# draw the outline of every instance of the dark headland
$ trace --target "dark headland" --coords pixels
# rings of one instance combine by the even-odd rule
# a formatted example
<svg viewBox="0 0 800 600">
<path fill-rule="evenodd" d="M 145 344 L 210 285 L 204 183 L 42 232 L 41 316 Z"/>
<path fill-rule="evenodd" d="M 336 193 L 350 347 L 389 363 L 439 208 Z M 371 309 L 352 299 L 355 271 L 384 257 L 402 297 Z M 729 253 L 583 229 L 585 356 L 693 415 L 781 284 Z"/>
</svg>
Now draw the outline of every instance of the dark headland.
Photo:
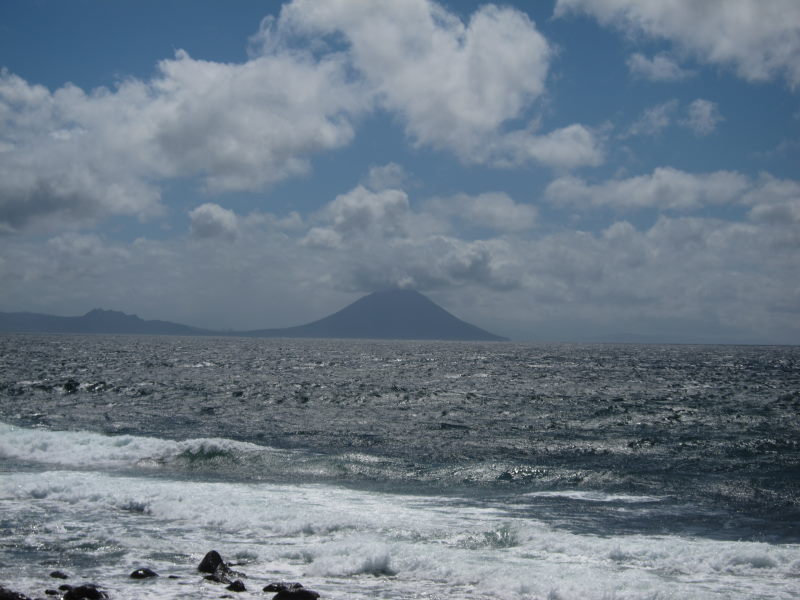
<svg viewBox="0 0 800 600">
<path fill-rule="evenodd" d="M 502 341 L 506 339 L 459 319 L 417 291 L 395 289 L 373 293 L 363 297 L 337 312 L 314 322 L 294 327 L 233 332 L 225 332 L 196 328 L 166 321 L 148 320 L 116 311 L 95 309 L 82 316 L 66 317 L 32 313 L 0 313 L 0 332 L 143 334 L 166 335 L 225 335 L 257 337 L 434 340 L 459 341 Z"/>
</svg>

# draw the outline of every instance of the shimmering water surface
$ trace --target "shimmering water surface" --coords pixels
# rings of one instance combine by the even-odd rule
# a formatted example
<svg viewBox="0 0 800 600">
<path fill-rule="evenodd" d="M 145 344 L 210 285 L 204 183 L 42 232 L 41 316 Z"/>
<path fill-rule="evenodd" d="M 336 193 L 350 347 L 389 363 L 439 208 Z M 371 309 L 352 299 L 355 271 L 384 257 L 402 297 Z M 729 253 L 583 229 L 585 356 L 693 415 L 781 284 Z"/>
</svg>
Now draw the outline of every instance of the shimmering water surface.
<svg viewBox="0 0 800 600">
<path fill-rule="evenodd" d="M 800 347 L 565 345 L 101 336 L 0 336 L 0 577 L 0 581 L 31 595 L 41 595 L 55 567 L 103 582 L 113 597 L 218 597 L 224 590 L 199 580 L 193 570 L 203 553 L 213 547 L 241 563 L 251 579 L 247 594 L 262 597 L 260 581 L 297 578 L 330 598 L 789 598 L 800 596 Z M 182 576 L 131 587 L 126 574 L 142 565 Z"/>
</svg>

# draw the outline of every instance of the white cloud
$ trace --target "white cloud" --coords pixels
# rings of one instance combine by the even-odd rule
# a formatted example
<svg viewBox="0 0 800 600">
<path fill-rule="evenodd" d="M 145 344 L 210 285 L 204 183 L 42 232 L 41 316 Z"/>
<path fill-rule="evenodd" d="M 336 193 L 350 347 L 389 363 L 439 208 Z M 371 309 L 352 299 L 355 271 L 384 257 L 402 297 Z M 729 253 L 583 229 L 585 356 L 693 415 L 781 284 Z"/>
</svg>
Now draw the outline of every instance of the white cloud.
<svg viewBox="0 0 800 600">
<path fill-rule="evenodd" d="M 751 189 L 751 182 L 743 175 L 736 172 L 724 171 L 702 174 L 692 174 L 669 167 L 658 167 L 650 174 L 596 184 L 589 184 L 577 177 L 562 177 L 551 182 L 546 189 L 545 195 L 550 202 L 559 205 L 609 207 L 619 210 L 638 210 L 648 208 L 679 211 L 684 210 L 695 210 L 706 204 L 729 204 L 742 202 L 745 193 Z"/>
<path fill-rule="evenodd" d="M 374 87 L 384 106 L 403 115 L 408 133 L 419 143 L 462 152 L 464 147 L 475 148 L 484 136 L 495 132 L 505 121 L 519 116 L 525 107 L 543 93 L 551 55 L 549 44 L 525 14 L 517 10 L 489 5 L 479 8 L 466 24 L 436 3 L 423 0 L 366 3 L 341 0 L 326 2 L 296 0 L 282 9 L 281 24 L 302 32 L 341 33 L 349 41 L 354 65 Z"/>
<path fill-rule="evenodd" d="M 783 77 L 793 89 L 800 83 L 800 4 L 795 0 L 675 0 L 668 2 L 661 0 L 558 0 L 555 10 L 556 16 L 563 16 L 570 12 L 592 14 L 601 24 L 614 26 L 634 35 L 642 34 L 675 43 L 680 50 L 690 53 L 699 61 L 712 64 L 732 66 L 740 77 L 748 81 L 765 81 Z"/>
<path fill-rule="evenodd" d="M 536 223 L 538 211 L 534 205 L 516 203 L 511 197 L 502 192 L 490 192 L 475 196 L 460 194 L 450 198 L 437 198 L 429 202 L 426 209 L 439 217 L 462 220 L 474 227 L 489 229 L 499 232 L 519 232 L 531 229 Z"/>
<path fill-rule="evenodd" d="M 718 123 L 724 120 L 716 103 L 702 99 L 696 99 L 687 107 L 687 117 L 681 123 L 692 130 L 696 135 L 703 136 L 708 135 L 714 131 Z"/>
<path fill-rule="evenodd" d="M 543 94 L 553 50 L 526 15 L 512 8 L 487 5 L 480 8 L 465 23 L 437 3 L 426 0 L 366 3 L 349 0 L 338 0 L 322 3 L 310 0 L 296 0 L 283 8 L 279 22 L 268 21 L 264 36 L 270 44 L 280 43 L 277 39 L 312 33 L 341 34 L 347 41 L 354 66 L 374 93 L 379 106 L 401 116 L 409 136 L 418 144 L 454 152 L 463 161 L 511 166 L 535 162 L 560 169 L 602 163 L 600 143 L 589 129 L 577 124 L 543 134 L 529 130 L 507 131 L 507 123 L 525 117 L 536 99 Z"/>
<path fill-rule="evenodd" d="M 194 59 L 182 50 L 158 64 L 157 74 L 149 80 L 127 79 L 112 89 L 101 88 L 88 93 L 71 84 L 52 91 L 4 71 L 0 76 L 0 117 L 5 126 L 0 134 L 0 231 L 11 232 L 33 227 L 83 227 L 114 214 L 148 219 L 163 211 L 159 186 L 166 179 L 196 177 L 210 194 L 257 189 L 308 172 L 313 155 L 346 146 L 353 138 L 358 117 L 382 109 L 398 117 L 413 142 L 454 153 L 463 161 L 515 167 L 532 161 L 562 169 L 602 163 L 602 143 L 595 133 L 578 123 L 546 133 L 529 129 L 509 131 L 510 123 L 531 119 L 533 107 L 544 91 L 553 50 L 531 20 L 519 10 L 488 5 L 478 9 L 466 22 L 429 0 L 367 3 L 349 0 L 318 2 L 297 0 L 284 6 L 278 18 L 267 18 L 253 41 L 250 59 L 240 64 Z"/>
<path fill-rule="evenodd" d="M 238 232 L 238 219 L 235 213 L 214 203 L 205 203 L 190 211 L 190 229 L 193 236 L 199 239 L 218 238 L 228 239 L 230 240 L 235 238 Z"/>
<path fill-rule="evenodd" d="M 780 225 L 796 228 L 800 223 L 800 181 L 790 180 L 782 180 L 762 172 L 757 182 L 744 198 L 746 204 L 752 206 L 749 212 L 749 218 L 756 222 Z M 796 237 L 800 243 L 800 230 L 796 232 Z"/>
<path fill-rule="evenodd" d="M 150 81 L 126 80 L 114 90 L 100 89 L 88 94 L 69 84 L 52 92 L 6 72 L 0 75 L 0 112 L 6 125 L 1 133 L 5 149 L 0 167 L 0 223 L 7 229 L 17 230 L 55 220 L 62 226 L 89 224 L 108 215 L 131 215 L 146 219 L 161 211 L 159 190 L 151 183 L 167 178 L 203 175 L 208 191 L 252 190 L 308 170 L 308 158 L 316 152 L 340 147 L 350 141 L 354 132 L 349 119 L 366 107 L 358 85 L 348 82 L 342 58 L 334 55 L 317 61 L 296 52 L 266 56 L 241 64 L 224 64 L 192 59 L 183 51 L 173 59 L 160 62 L 158 75 Z"/>
<path fill-rule="evenodd" d="M 640 136 L 657 136 L 672 124 L 679 105 L 677 100 L 673 99 L 646 109 L 642 114 L 628 129 L 621 137 Z M 724 120 L 716 103 L 703 99 L 695 99 L 686 108 L 686 116 L 678 121 L 680 125 L 689 129 L 697 136 L 706 136 L 713 132 L 719 123 Z"/>
<path fill-rule="evenodd" d="M 654 136 L 659 134 L 671 124 L 672 117 L 675 112 L 678 105 L 677 100 L 670 100 L 645 110 L 638 120 L 634 122 L 628 130 L 625 136 L 646 135 Z"/>
<path fill-rule="evenodd" d="M 371 167 L 365 182 L 366 187 L 375 191 L 390 189 L 397 189 L 402 188 L 404 183 L 409 179 L 409 175 L 405 171 L 402 166 L 393 162 L 384 165 Z"/>
<path fill-rule="evenodd" d="M 530 162 L 538 162 L 557 169 L 571 169 L 583 166 L 596 166 L 603 163 L 604 157 L 602 137 L 582 125 L 574 124 L 545 134 L 539 135 L 532 131 L 525 130 L 508 133 L 493 144 L 485 147 L 492 162 L 500 166 L 517 166 Z"/>
<path fill-rule="evenodd" d="M 363 293 L 395 285 L 411 286 L 431 293 L 456 313 L 490 329 L 502 321 L 505 333 L 564 339 L 584 339 L 627 331 L 648 332 L 679 341 L 766 341 L 798 343 L 800 287 L 796 284 L 800 182 L 763 175 L 754 180 L 726 172 L 696 176 L 668 170 L 637 178 L 592 186 L 578 181 L 583 200 L 613 192 L 644 195 L 638 204 L 659 202 L 659 182 L 672 193 L 684 190 L 693 201 L 666 204 L 689 209 L 701 202 L 733 201 L 751 208 L 749 223 L 697 217 L 660 217 L 653 226 L 642 230 L 620 220 L 598 233 L 538 230 L 534 236 L 504 231 L 486 239 L 470 240 L 442 221 L 459 218 L 454 211 L 442 213 L 435 203 L 411 211 L 399 191 L 377 193 L 358 187 L 341 196 L 308 222 L 262 214 L 236 218 L 238 233 L 225 244 L 199 244 L 187 235 L 170 240 L 111 241 L 98 235 L 60 234 L 46 243 L 16 235 L 0 238 L 0 278 L 5 284 L 2 310 L 24 306 L 29 310 L 77 315 L 97 305 L 138 313 L 145 318 L 162 318 L 217 327 L 276 327 L 305 322 L 326 315 Z M 448 200 L 466 212 L 479 198 L 458 196 Z M 211 214 L 225 215 L 224 209 L 205 209 Z"/>
<path fill-rule="evenodd" d="M 660 53 L 651 58 L 649 58 L 640 53 L 634 53 L 628 58 L 627 63 L 630 72 L 635 75 L 653 81 L 673 82 L 683 80 L 693 75 L 693 72 L 682 68 L 672 57 L 665 53 Z"/>
<path fill-rule="evenodd" d="M 370 233 L 384 236 L 399 235 L 405 228 L 405 219 L 409 210 L 409 202 L 405 191 L 392 189 L 372 193 L 361 185 L 347 193 L 337 196 L 335 200 L 321 211 L 324 219 L 328 221 L 333 229 L 345 235 L 356 235 L 360 233 Z"/>
</svg>

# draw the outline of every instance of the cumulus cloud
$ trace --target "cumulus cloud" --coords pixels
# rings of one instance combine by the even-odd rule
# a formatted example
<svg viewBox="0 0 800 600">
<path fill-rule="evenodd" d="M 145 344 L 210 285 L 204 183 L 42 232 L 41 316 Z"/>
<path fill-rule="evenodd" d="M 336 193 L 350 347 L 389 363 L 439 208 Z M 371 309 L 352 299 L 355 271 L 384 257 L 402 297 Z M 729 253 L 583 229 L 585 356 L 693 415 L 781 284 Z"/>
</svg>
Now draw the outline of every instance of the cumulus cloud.
<svg viewBox="0 0 800 600">
<path fill-rule="evenodd" d="M 553 180 L 547 187 L 544 195 L 549 202 L 558 206 L 601 208 L 605 207 L 620 211 L 635 211 L 645 209 L 654 209 L 675 212 L 691 212 L 707 206 L 739 206 L 748 208 L 750 220 L 777 224 L 795 224 L 800 204 L 800 181 L 777 178 L 765 172 L 754 179 L 736 171 L 720 171 L 694 174 L 669 167 L 658 167 L 652 173 L 621 179 L 615 179 L 593 184 L 575 176 L 566 176 Z"/>
<path fill-rule="evenodd" d="M 543 95 L 553 50 L 531 20 L 517 9 L 488 5 L 480 8 L 465 21 L 431 0 L 403 2 L 295 1 L 284 6 L 277 18 L 266 18 L 251 44 L 250 59 L 242 63 L 220 63 L 191 57 L 183 50 L 157 64 L 157 72 L 150 80 L 126 79 L 112 89 L 102 88 L 88 92 L 70 84 L 52 91 L 4 71 L 0 76 L 0 118 L 5 125 L 0 135 L 0 231 L 10 232 L 53 223 L 62 228 L 89 226 L 107 216 L 126 215 L 147 219 L 162 212 L 160 183 L 171 178 L 197 178 L 209 194 L 255 190 L 309 172 L 312 157 L 350 143 L 360 116 L 383 109 L 399 119 L 412 142 L 456 154 L 462 161 L 509 167 L 533 162 L 564 169 L 602 162 L 602 139 L 580 123 L 549 132 L 536 129 L 510 130 L 511 123 L 532 119 L 536 101 Z"/>
<path fill-rule="evenodd" d="M 238 219 L 236 214 L 232 211 L 224 208 L 214 203 L 205 203 L 192 210 L 189 214 L 190 220 L 190 229 L 193 236 L 199 239 L 221 238 L 230 240 L 236 237 L 238 230 Z"/>
<path fill-rule="evenodd" d="M 479 224 L 482 228 L 501 233 L 520 230 L 533 224 L 537 212 L 533 207 L 518 204 L 503 193 L 489 193 L 478 196 L 460 195 L 445 199 L 439 198 L 425 204 L 420 211 L 412 210 L 406 193 L 398 189 L 387 189 L 375 192 L 360 185 L 352 190 L 338 196 L 315 215 L 314 224 L 298 242 L 304 249 L 313 252 L 305 258 L 313 263 L 322 260 L 326 265 L 325 269 L 328 285 L 353 292 L 367 292 L 390 287 L 413 287 L 425 290 L 441 289 L 450 286 L 479 285 L 494 289 L 510 289 L 518 284 L 519 279 L 515 271 L 517 262 L 506 241 L 500 238 L 469 240 L 455 233 L 457 223 Z"/>
<path fill-rule="evenodd" d="M 427 210 L 440 217 L 455 219 L 465 222 L 470 226 L 502 232 L 519 232 L 531 229 L 536 223 L 538 211 L 534 205 L 517 203 L 508 194 L 501 192 L 491 192 L 473 196 L 465 194 L 460 194 L 450 198 L 436 198 L 428 203 Z"/>
<path fill-rule="evenodd" d="M 404 184 L 409 178 L 409 176 L 401 165 L 391 162 L 385 165 L 371 167 L 365 181 L 365 186 L 370 189 L 377 191 L 388 189 L 397 189 L 402 188 Z"/>
<path fill-rule="evenodd" d="M 39 221 L 56 220 L 86 224 L 109 215 L 132 215 L 147 219 L 160 211 L 160 193 L 152 182 L 167 178 L 203 175 L 208 192 L 251 190 L 306 171 L 312 154 L 342 146 L 353 137 L 350 118 L 365 107 L 357 85 L 347 81 L 345 65 L 340 57 L 332 56 L 317 60 L 293 52 L 266 56 L 241 64 L 225 64 L 196 60 L 179 50 L 174 59 L 161 61 L 157 76 L 150 81 L 126 80 L 114 90 L 100 89 L 89 94 L 69 84 L 52 92 L 6 72 L 0 74 L 0 113 L 6 125 L 1 134 L 5 149 L 0 167 L 0 222 L 8 229 L 19 230 Z"/>
<path fill-rule="evenodd" d="M 752 207 L 748 215 L 750 219 L 756 222 L 795 227 L 800 224 L 800 182 L 793 180 L 782 180 L 763 172 L 754 186 L 744 197 L 745 202 Z M 800 232 L 797 237 L 800 243 Z"/>
<path fill-rule="evenodd" d="M 643 113 L 630 127 L 625 135 L 628 136 L 647 135 L 652 136 L 659 134 L 670 125 L 678 104 L 677 100 L 671 100 L 646 109 Z"/>
<path fill-rule="evenodd" d="M 392 236 L 401 234 L 405 229 L 405 220 L 409 211 L 409 202 L 406 193 L 401 190 L 392 189 L 373 192 L 359 185 L 350 192 L 340 195 L 323 209 L 322 216 L 330 224 L 331 228 L 345 235 L 357 235 L 362 233 L 377 234 L 381 236 Z"/>
<path fill-rule="evenodd" d="M 362 3 L 343 0 L 322 3 L 306 0 L 296 0 L 282 9 L 280 22 L 296 31 L 343 35 L 350 45 L 354 65 L 375 88 L 384 106 L 403 115 L 409 135 L 420 143 L 461 151 L 464 147 L 475 148 L 486 134 L 493 133 L 507 120 L 518 116 L 529 103 L 543 93 L 552 50 L 524 12 L 490 5 L 479 8 L 466 24 L 438 4 L 422 0 L 407 2 L 376 2 L 367 7 Z"/>
<path fill-rule="evenodd" d="M 657 136 L 676 121 L 680 125 L 690 130 L 697 136 L 705 136 L 714 132 L 718 124 L 724 120 L 719 110 L 718 104 L 704 99 L 696 99 L 686 106 L 685 117 L 676 120 L 675 117 L 679 107 L 678 101 L 673 99 L 645 109 L 642 114 L 628 129 L 621 137 L 642 136 Z"/>
<path fill-rule="evenodd" d="M 488 152 L 491 162 L 499 166 L 513 167 L 530 162 L 537 162 L 559 169 L 571 169 L 583 166 L 596 166 L 603 163 L 604 153 L 602 136 L 582 125 L 574 124 L 545 134 L 538 134 L 534 131 L 526 130 L 510 132 L 493 143 L 484 147 L 483 151 Z"/>
<path fill-rule="evenodd" d="M 736 172 L 724 171 L 702 174 L 694 174 L 668 167 L 658 167 L 650 174 L 609 181 L 592 185 L 582 179 L 571 176 L 556 179 L 547 186 L 545 196 L 550 202 L 558 205 L 604 207 L 630 211 L 651 208 L 676 211 L 695 210 L 707 204 L 729 204 L 741 202 L 745 193 L 752 189 L 752 184 L 746 176 Z"/>
<path fill-rule="evenodd" d="M 680 50 L 691 54 L 700 62 L 733 67 L 739 76 L 748 81 L 765 81 L 783 77 L 793 89 L 800 83 L 800 4 L 794 0 L 774 0 L 767 2 L 756 0 L 680 0 L 669 2 L 658 0 L 558 0 L 555 10 L 556 17 L 571 13 L 583 13 L 593 16 L 602 24 L 616 27 L 633 35 L 644 35 L 673 42 Z"/>
<path fill-rule="evenodd" d="M 671 211 L 660 215 L 652 226 L 640 229 L 621 219 L 596 232 L 562 230 L 522 230 L 521 224 L 535 227 L 536 211 L 504 194 L 458 195 L 414 204 L 403 189 L 391 188 L 376 191 L 360 185 L 336 197 L 308 219 L 262 213 L 240 216 L 216 204 L 205 203 L 189 213 L 190 235 L 164 240 L 112 241 L 95 234 L 61 233 L 44 242 L 19 236 L 0 237 L 0 280 L 7 282 L 2 299 L 7 307 L 21 301 L 30 310 L 79 314 L 97 305 L 205 326 L 244 328 L 286 326 L 316 319 L 373 290 L 396 286 L 413 287 L 432 294 L 459 315 L 489 328 L 506 323 L 502 332 L 510 334 L 546 335 L 551 339 L 585 339 L 589 332 L 609 333 L 609 324 L 682 340 L 797 342 L 800 290 L 795 281 L 800 235 L 800 182 L 762 174 L 754 179 L 732 171 L 696 174 L 665 168 L 635 177 L 592 184 L 574 177 L 560 177 L 546 191 L 546 199 L 556 204 L 608 207 L 629 210 L 650 207 Z M 746 222 L 675 214 L 709 204 L 734 204 L 748 211 Z M 695 338 L 698 323 L 729 333 L 729 338 Z M 463 223 L 480 223 L 481 240 L 470 237 L 477 230 L 463 229 Z M 197 238 L 226 240 L 225 244 L 197 242 Z"/>
<path fill-rule="evenodd" d="M 749 223 L 701 217 L 660 216 L 651 227 L 640 229 L 621 219 L 596 233 L 560 230 L 528 236 L 500 234 L 472 241 L 453 231 L 437 232 L 410 227 L 386 238 L 379 234 L 381 217 L 366 227 L 335 226 L 338 208 L 292 232 L 277 227 L 282 218 L 248 220 L 238 216 L 239 234 L 224 244 L 198 244 L 187 236 L 168 240 L 111 241 L 100 236 L 70 233 L 57 235 L 44 244 L 18 236 L 0 238 L 0 280 L 11 283 L 4 291 L 4 304 L 25 298 L 29 309 L 47 312 L 53 305 L 76 315 L 99 303 L 147 317 L 181 320 L 199 325 L 242 328 L 294 325 L 320 317 L 370 291 L 397 285 L 415 287 L 431 294 L 456 313 L 489 328 L 505 319 L 514 326 L 505 333 L 555 339 L 584 339 L 593 332 L 607 332 L 630 325 L 636 332 L 672 333 L 677 340 L 715 341 L 697 323 L 729 333 L 716 341 L 795 341 L 800 333 L 797 316 L 800 292 L 796 283 L 798 182 L 764 175 L 747 183 L 738 200 L 751 208 Z M 357 212 L 373 213 L 374 206 L 393 206 L 389 198 L 369 198 L 368 191 L 354 191 L 347 204 L 363 205 Z M 308 237 L 334 235 L 334 243 L 304 244 Z M 442 219 L 431 208 L 424 218 Z"/>
<path fill-rule="evenodd" d="M 553 50 L 526 14 L 512 8 L 487 5 L 479 8 L 466 23 L 437 3 L 426 0 L 403 2 L 374 2 L 367 8 L 364 3 L 342 0 L 321 3 L 309 0 L 296 0 L 282 9 L 279 23 L 268 21 L 265 36 L 269 47 L 282 37 L 300 34 L 342 35 L 347 42 L 353 65 L 374 93 L 379 106 L 400 116 L 410 137 L 418 144 L 453 152 L 464 161 L 509 166 L 535 162 L 558 168 L 595 165 L 602 161 L 600 142 L 591 130 L 576 124 L 544 134 L 532 130 L 508 131 L 507 124 L 526 115 L 535 100 L 543 94 Z"/>
<path fill-rule="evenodd" d="M 692 130 L 696 135 L 701 136 L 708 135 L 714 131 L 719 122 L 724 120 L 716 103 L 702 99 L 696 99 L 687 107 L 687 115 L 682 124 Z"/>
<path fill-rule="evenodd" d="M 693 75 L 692 71 L 687 70 L 682 68 L 672 57 L 665 53 L 661 53 L 649 58 L 640 53 L 634 53 L 627 59 L 627 65 L 630 71 L 633 75 L 653 81 L 671 82 L 680 81 L 688 78 Z"/>
</svg>

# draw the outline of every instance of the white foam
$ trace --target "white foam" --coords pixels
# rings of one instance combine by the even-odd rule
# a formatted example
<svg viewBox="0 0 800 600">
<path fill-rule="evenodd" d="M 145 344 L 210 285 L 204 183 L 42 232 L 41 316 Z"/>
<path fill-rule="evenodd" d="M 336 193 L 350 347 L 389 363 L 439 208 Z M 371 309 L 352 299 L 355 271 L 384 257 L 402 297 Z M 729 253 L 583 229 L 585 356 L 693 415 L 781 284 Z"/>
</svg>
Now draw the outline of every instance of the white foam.
<svg viewBox="0 0 800 600">
<path fill-rule="evenodd" d="M 54 431 L 22 428 L 0 423 L 0 457 L 60 466 L 87 468 L 120 468 L 138 466 L 159 466 L 183 457 L 188 460 L 201 456 L 209 457 L 266 452 L 265 448 L 257 445 L 220 438 L 208 438 L 180 441 L 129 435 L 111 436 L 83 431 Z"/>
<path fill-rule="evenodd" d="M 579 535 L 559 530 L 532 519 L 514 518 L 496 507 L 471 505 L 464 499 L 385 494 L 318 485 L 287 485 L 189 481 L 60 470 L 37 473 L 0 473 L 0 510 L 6 519 L 20 524 L 5 542 L 16 548 L 60 548 L 64 556 L 85 552 L 86 541 L 97 540 L 88 575 L 109 585 L 114 598 L 178 598 L 193 594 L 199 584 L 194 568 L 204 552 L 214 547 L 227 558 L 241 557 L 251 592 L 272 579 L 300 580 L 329 597 L 368 598 L 428 597 L 525 599 L 529 598 L 592 599 L 715 598 L 791 598 L 800 593 L 800 546 L 743 542 L 726 542 L 675 536 L 607 536 Z M 184 576 L 181 585 L 163 579 L 146 587 L 130 585 L 126 574 L 146 561 L 156 571 Z M 48 582 L 37 580 L 34 567 L 15 565 L 8 573 L 22 573 L 15 581 L 31 581 L 31 595 Z M 209 588 L 208 593 L 220 593 L 220 588 Z"/>
<path fill-rule="evenodd" d="M 595 491 L 569 490 L 563 490 L 559 491 L 543 491 L 524 494 L 524 496 L 533 497 L 544 497 L 563 498 L 582 501 L 606 503 L 651 503 L 663 501 L 662 497 L 639 495 L 611 494 Z"/>
</svg>

